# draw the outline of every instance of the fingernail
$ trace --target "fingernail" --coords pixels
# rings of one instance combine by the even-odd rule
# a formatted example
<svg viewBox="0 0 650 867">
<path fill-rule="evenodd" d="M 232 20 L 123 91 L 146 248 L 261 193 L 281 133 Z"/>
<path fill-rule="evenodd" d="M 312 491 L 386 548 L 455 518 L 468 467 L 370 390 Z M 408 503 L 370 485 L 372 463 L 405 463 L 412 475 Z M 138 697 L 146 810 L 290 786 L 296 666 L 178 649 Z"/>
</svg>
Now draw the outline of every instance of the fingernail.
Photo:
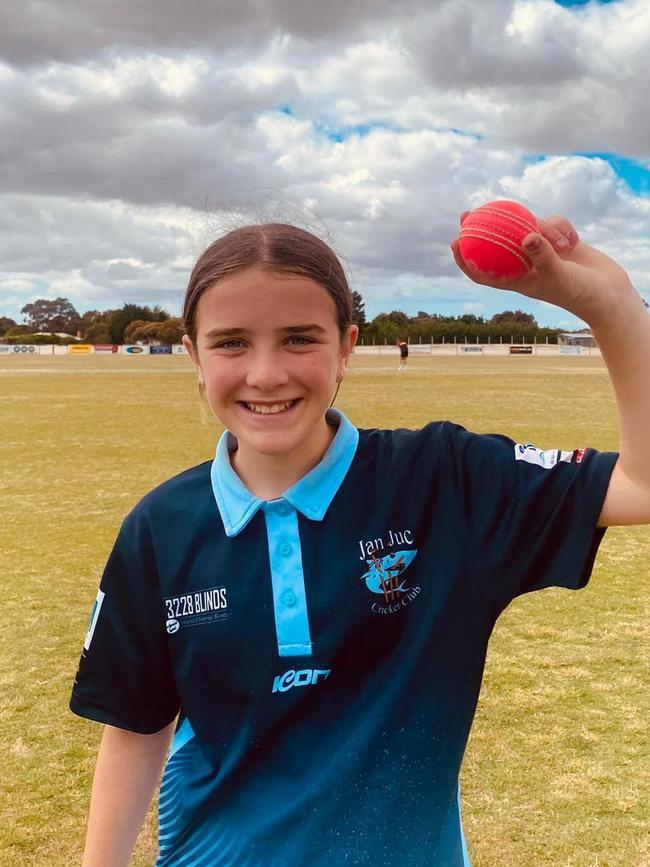
<svg viewBox="0 0 650 867">
<path fill-rule="evenodd" d="M 525 247 L 528 250 L 532 252 L 539 250 L 541 243 L 539 238 L 533 238 L 526 242 Z"/>
<path fill-rule="evenodd" d="M 555 245 L 557 249 L 565 249 L 569 246 L 569 242 L 565 237 L 561 237 L 556 240 Z"/>
</svg>

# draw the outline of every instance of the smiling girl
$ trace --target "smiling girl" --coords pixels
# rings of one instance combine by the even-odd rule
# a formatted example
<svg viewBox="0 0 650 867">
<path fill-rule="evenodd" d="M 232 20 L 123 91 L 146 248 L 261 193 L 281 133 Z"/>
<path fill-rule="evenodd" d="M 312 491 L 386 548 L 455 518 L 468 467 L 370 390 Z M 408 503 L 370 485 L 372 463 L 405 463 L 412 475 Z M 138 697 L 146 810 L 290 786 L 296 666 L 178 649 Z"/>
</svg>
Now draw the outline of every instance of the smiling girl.
<svg viewBox="0 0 650 867">
<path fill-rule="evenodd" d="M 101 582 L 72 696 L 73 711 L 105 724 L 93 785 L 84 867 L 126 865 L 166 758 L 161 790 L 159 867 L 389 865 L 459 867 L 470 864 L 460 821 L 459 769 L 477 703 L 488 641 L 497 617 L 516 595 L 554 585 L 577 589 L 587 583 L 606 525 L 650 522 L 650 463 L 645 437 L 650 425 L 650 319 L 624 271 L 608 258 L 579 240 L 570 222 L 557 216 L 525 240 L 534 270 L 506 287 L 560 305 L 590 323 L 602 349 L 617 397 L 621 432 L 621 455 L 584 449 L 544 451 L 502 436 L 473 434 L 449 422 L 434 422 L 419 430 L 357 430 L 331 403 L 357 339 L 347 281 L 336 255 L 323 242 L 299 228 L 277 224 L 241 228 L 216 241 L 201 255 L 190 277 L 184 308 L 185 342 L 209 406 L 226 428 L 213 460 L 180 474 L 146 496 L 124 521 Z M 454 243 L 456 262 L 468 273 Z"/>
</svg>

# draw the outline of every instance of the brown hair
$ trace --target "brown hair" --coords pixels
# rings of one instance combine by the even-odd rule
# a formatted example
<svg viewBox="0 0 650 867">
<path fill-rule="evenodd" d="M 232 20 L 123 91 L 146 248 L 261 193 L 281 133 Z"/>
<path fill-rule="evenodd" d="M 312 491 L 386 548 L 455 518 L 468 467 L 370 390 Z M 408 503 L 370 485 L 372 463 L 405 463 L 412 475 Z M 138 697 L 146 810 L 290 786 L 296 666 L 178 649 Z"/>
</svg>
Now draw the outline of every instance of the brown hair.
<svg viewBox="0 0 650 867">
<path fill-rule="evenodd" d="M 300 275 L 310 278 L 326 289 L 336 306 L 338 326 L 342 337 L 352 321 L 352 301 L 350 289 L 342 265 L 334 252 L 326 243 L 307 231 L 289 224 L 269 223 L 245 226 L 232 231 L 213 242 L 199 257 L 191 273 L 184 301 L 183 320 L 185 331 L 194 344 L 196 343 L 196 313 L 199 300 L 203 293 L 224 276 L 259 265 L 268 271 Z"/>
</svg>

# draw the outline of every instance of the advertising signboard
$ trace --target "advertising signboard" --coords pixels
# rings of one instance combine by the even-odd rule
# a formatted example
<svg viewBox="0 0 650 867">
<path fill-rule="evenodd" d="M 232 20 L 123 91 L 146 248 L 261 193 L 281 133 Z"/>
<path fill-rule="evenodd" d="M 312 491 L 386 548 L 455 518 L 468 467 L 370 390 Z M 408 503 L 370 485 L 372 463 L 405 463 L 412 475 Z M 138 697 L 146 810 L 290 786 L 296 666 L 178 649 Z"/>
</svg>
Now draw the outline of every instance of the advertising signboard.
<svg viewBox="0 0 650 867">
<path fill-rule="evenodd" d="M 6 354 L 4 355 L 11 353 L 12 347 L 8 345 L 4 344 L 0 344 L 0 354 Z"/>
<path fill-rule="evenodd" d="M 533 345 L 510 345 L 509 350 L 509 354 L 513 354 L 517 355 L 522 354 L 529 355 L 533 354 Z"/>
<path fill-rule="evenodd" d="M 94 344 L 94 352 L 101 354 L 115 354 L 118 352 L 119 348 L 117 344 Z"/>
<path fill-rule="evenodd" d="M 16 344 L 11 347 L 12 354 L 19 354 L 23 355 L 28 354 L 37 354 L 37 346 L 30 344 L 23 345 L 21 344 Z"/>
<path fill-rule="evenodd" d="M 172 347 L 169 345 L 153 345 L 149 347 L 151 355 L 172 355 Z"/>
<path fill-rule="evenodd" d="M 149 354 L 149 346 L 131 345 L 123 345 L 122 348 L 122 353 L 129 355 L 144 355 Z"/>
<path fill-rule="evenodd" d="M 173 354 L 187 354 L 187 352 L 185 348 L 182 344 L 174 344 L 172 348 L 173 352 Z"/>
<path fill-rule="evenodd" d="M 461 345 L 460 348 L 461 353 L 474 354 L 483 354 L 483 346 L 479 345 Z"/>
<path fill-rule="evenodd" d="M 87 344 L 70 344 L 68 348 L 69 354 L 74 355 L 85 355 L 92 354 L 93 350 L 93 345 Z"/>
</svg>

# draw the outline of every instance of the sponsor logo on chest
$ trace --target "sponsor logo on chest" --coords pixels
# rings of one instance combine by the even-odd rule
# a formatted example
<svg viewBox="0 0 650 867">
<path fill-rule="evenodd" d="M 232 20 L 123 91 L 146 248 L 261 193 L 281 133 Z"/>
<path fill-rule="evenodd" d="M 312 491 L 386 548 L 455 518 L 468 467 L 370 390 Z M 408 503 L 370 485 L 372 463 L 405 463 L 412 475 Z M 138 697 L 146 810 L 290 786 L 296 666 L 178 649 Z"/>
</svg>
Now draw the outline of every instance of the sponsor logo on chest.
<svg viewBox="0 0 650 867">
<path fill-rule="evenodd" d="M 164 599 L 166 610 L 166 629 L 169 634 L 173 634 L 182 628 L 206 624 L 225 619 L 228 617 L 227 587 L 216 587 Z"/>
</svg>

